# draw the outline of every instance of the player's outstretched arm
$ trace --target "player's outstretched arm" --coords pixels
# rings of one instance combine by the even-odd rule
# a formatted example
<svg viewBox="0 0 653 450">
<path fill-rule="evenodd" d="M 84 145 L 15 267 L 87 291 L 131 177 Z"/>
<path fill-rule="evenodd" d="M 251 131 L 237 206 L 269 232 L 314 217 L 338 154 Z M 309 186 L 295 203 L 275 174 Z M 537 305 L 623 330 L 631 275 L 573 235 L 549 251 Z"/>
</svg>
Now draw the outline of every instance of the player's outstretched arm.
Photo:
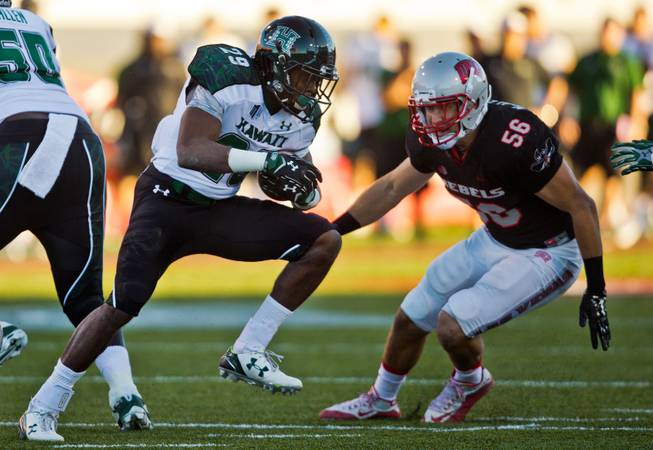
<svg viewBox="0 0 653 450">
<path fill-rule="evenodd" d="M 610 159 L 613 169 L 623 168 L 621 174 L 624 175 L 637 171 L 653 171 L 653 141 L 643 140 L 637 140 L 629 142 L 623 142 L 612 145 Z"/>
<path fill-rule="evenodd" d="M 333 222 L 340 234 L 345 234 L 378 220 L 401 201 L 405 197 L 414 192 L 426 184 L 433 174 L 424 174 L 413 167 L 409 159 L 405 159 L 398 167 L 376 181 L 365 190 L 345 213 Z"/>
<path fill-rule="evenodd" d="M 606 306 L 606 296 L 602 257 L 602 247 L 597 210 L 593 200 L 585 193 L 576 180 L 567 164 L 563 162 L 554 176 L 536 195 L 557 208 L 567 212 L 571 215 L 573 223 L 575 236 L 584 262 L 587 279 L 587 289 L 582 299 L 579 314 L 579 326 L 584 327 L 589 321 L 590 336 L 593 348 L 597 349 L 599 340 L 604 351 L 608 349 L 611 337 Z"/>
</svg>

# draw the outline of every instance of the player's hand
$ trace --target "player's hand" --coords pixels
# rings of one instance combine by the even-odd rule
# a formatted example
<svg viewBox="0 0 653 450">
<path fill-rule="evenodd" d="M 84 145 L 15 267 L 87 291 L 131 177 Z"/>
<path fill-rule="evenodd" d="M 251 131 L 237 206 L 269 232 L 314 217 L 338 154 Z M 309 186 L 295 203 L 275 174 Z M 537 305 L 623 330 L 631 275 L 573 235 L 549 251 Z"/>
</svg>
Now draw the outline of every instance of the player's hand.
<svg viewBox="0 0 653 450">
<path fill-rule="evenodd" d="M 591 341 L 593 349 L 598 349 L 598 340 L 601 341 L 602 350 L 607 351 L 611 337 L 606 306 L 607 297 L 605 292 L 599 293 L 584 292 L 580 306 L 579 317 L 579 326 L 583 328 L 588 321 Z"/>
<path fill-rule="evenodd" d="M 291 155 L 284 154 L 276 152 L 269 152 L 266 158 L 263 172 L 276 177 L 282 180 L 297 186 L 304 195 L 306 195 L 314 190 L 322 180 L 322 175 L 318 168 L 309 162 Z"/>
<path fill-rule="evenodd" d="M 612 168 L 617 169 L 621 167 L 625 167 L 621 174 L 626 175 L 635 171 L 653 171 L 653 161 L 652 157 L 653 147 L 653 142 L 646 140 L 634 140 L 636 141 L 617 143 L 611 146 L 612 153 L 610 157 Z"/>
</svg>

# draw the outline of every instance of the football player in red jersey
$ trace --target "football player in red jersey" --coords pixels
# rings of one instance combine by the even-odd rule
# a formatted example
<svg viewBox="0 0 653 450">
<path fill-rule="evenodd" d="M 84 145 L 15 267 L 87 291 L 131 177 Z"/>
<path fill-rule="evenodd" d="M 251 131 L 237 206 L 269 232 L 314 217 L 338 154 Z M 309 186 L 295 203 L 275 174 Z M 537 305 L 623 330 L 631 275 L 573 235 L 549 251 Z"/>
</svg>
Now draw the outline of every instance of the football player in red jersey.
<svg viewBox="0 0 653 450">
<path fill-rule="evenodd" d="M 418 69 L 414 78 L 409 105 L 411 119 L 406 138 L 407 159 L 394 170 L 371 185 L 334 224 L 343 235 L 380 218 L 402 199 L 422 186 L 437 172 L 451 194 L 477 211 L 485 225 L 432 262 L 422 280 L 405 298 L 395 317 L 375 383 L 368 392 L 355 399 L 334 405 L 320 412 L 321 419 L 400 418 L 400 410 L 396 400 L 401 385 L 420 357 L 427 335 L 434 330 L 454 366 L 453 375 L 443 390 L 430 404 L 423 417 L 423 421 L 435 423 L 462 421 L 471 407 L 490 390 L 494 379 L 482 363 L 484 346 L 482 333 L 552 301 L 566 291 L 577 278 L 584 262 L 588 283 L 580 308 L 580 325 L 589 324 L 592 347 L 608 349 L 610 339 L 602 258 L 602 246 L 596 209 L 593 201 L 581 188 L 558 151 L 558 140 L 549 128 L 528 110 L 513 104 L 490 101 L 491 90 L 483 69 L 477 61 L 464 54 L 449 52 L 430 57 Z"/>
</svg>

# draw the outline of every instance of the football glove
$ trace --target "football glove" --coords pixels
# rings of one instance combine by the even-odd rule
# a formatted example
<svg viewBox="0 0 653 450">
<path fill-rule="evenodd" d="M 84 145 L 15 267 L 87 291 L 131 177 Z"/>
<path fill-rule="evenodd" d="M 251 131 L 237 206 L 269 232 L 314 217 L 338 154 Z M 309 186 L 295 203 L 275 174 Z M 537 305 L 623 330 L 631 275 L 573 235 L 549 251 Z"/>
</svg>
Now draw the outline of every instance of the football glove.
<svg viewBox="0 0 653 450">
<path fill-rule="evenodd" d="M 321 173 L 312 163 L 294 156 L 275 152 L 269 152 L 266 158 L 263 173 L 270 175 L 278 179 L 281 183 L 285 183 L 291 186 L 295 186 L 299 189 L 298 193 L 306 195 L 313 191 L 323 179 Z"/>
<path fill-rule="evenodd" d="M 613 144 L 611 148 L 612 153 L 610 157 L 612 167 L 615 169 L 625 166 L 621 174 L 626 175 L 635 171 L 653 171 L 653 161 L 652 157 L 653 145 L 653 141 L 643 140 L 637 140 L 630 142 L 625 142 Z"/>
<path fill-rule="evenodd" d="M 593 349 L 598 349 L 598 340 L 600 339 L 603 351 L 608 351 L 609 344 L 611 337 L 606 306 L 607 298 L 605 292 L 597 294 L 585 291 L 580 305 L 579 316 L 579 326 L 584 327 L 588 321 L 591 341 Z"/>
<path fill-rule="evenodd" d="M 269 197 L 278 201 L 292 201 L 308 192 L 306 186 L 290 178 L 288 179 L 282 179 L 263 172 L 258 172 L 258 184 L 262 191 Z"/>
</svg>

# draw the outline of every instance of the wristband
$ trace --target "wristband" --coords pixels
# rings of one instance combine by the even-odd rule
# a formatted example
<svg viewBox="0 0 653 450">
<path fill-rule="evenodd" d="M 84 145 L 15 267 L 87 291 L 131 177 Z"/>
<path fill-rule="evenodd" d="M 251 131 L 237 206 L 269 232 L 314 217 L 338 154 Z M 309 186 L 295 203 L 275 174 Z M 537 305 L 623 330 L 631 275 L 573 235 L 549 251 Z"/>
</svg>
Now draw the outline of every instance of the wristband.
<svg viewBox="0 0 653 450">
<path fill-rule="evenodd" d="M 601 293 L 605 292 L 605 285 L 602 256 L 596 256 L 598 257 L 587 258 L 583 260 L 587 279 L 587 290 L 591 293 Z"/>
<path fill-rule="evenodd" d="M 360 222 L 352 216 L 349 212 L 346 212 L 343 214 L 334 221 L 332 223 L 337 231 L 342 235 L 346 234 L 361 228 Z"/>
<path fill-rule="evenodd" d="M 232 172 L 251 172 L 260 171 L 264 169 L 267 156 L 267 152 L 261 152 L 249 151 L 231 148 L 228 155 L 228 165 Z"/>
</svg>

